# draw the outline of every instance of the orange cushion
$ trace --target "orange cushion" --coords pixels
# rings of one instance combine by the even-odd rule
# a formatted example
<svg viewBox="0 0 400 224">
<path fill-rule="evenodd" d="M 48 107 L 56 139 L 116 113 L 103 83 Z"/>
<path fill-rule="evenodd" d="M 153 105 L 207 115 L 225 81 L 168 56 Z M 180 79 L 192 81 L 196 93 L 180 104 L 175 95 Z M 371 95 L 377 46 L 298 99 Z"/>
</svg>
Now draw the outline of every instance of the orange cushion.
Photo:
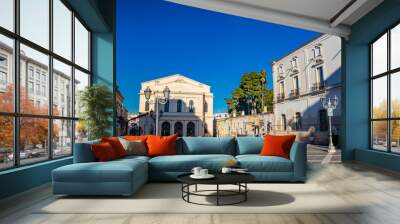
<svg viewBox="0 0 400 224">
<path fill-rule="evenodd" d="M 154 136 L 150 135 L 152 136 L 148 136 L 146 141 L 148 148 L 148 156 L 155 157 L 155 156 L 168 155 L 175 155 L 176 153 L 176 143 L 177 137 L 176 135 L 170 136 Z"/>
<path fill-rule="evenodd" d="M 128 135 L 127 136 L 123 136 L 123 138 L 127 139 L 125 140 L 133 141 L 140 140 L 144 142 L 145 142 L 148 136 L 146 135 L 142 136 L 138 136 Z"/>
<path fill-rule="evenodd" d="M 101 140 L 101 142 L 109 142 L 112 147 L 114 151 L 117 158 L 125 157 L 126 155 L 126 150 L 125 150 L 117 137 L 103 137 Z"/>
<path fill-rule="evenodd" d="M 101 161 L 99 162 L 105 161 L 109 161 L 117 158 L 117 155 L 116 157 L 115 152 L 110 143 L 106 142 L 104 142 L 97 144 L 93 144 L 91 145 L 91 149 L 97 161 Z"/>
<path fill-rule="evenodd" d="M 279 136 L 269 135 L 265 135 L 264 138 L 264 143 L 260 155 L 265 156 L 278 156 L 283 157 L 289 159 L 290 151 L 291 147 L 295 140 L 296 136 L 297 135 L 289 135 Z"/>
</svg>

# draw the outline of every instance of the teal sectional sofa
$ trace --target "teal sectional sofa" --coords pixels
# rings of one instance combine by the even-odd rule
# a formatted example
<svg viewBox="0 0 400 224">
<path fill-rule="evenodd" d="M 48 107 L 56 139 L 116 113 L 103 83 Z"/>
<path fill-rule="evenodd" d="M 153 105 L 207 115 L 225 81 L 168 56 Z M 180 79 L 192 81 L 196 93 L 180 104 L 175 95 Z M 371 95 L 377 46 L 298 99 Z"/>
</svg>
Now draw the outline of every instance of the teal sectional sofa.
<svg viewBox="0 0 400 224">
<path fill-rule="evenodd" d="M 96 162 L 90 146 L 99 141 L 94 141 L 75 144 L 74 163 L 66 166 L 60 167 L 52 171 L 53 194 L 82 195 L 132 195 L 142 186 L 149 181 L 155 182 L 170 181 L 176 181 L 176 177 L 181 174 L 190 172 L 193 167 L 199 166 L 208 169 L 212 172 L 217 172 L 230 160 L 236 160 L 241 167 L 246 169 L 256 177 L 256 181 L 263 182 L 304 182 L 306 178 L 306 144 L 302 142 L 295 142 L 292 146 L 290 153 L 290 159 L 272 156 L 259 156 L 263 143 L 263 137 L 240 137 L 236 138 L 230 137 L 219 138 L 213 137 L 183 137 L 178 139 L 176 145 L 177 155 L 152 157 L 140 156 L 128 156 L 121 159 L 105 162 Z"/>
</svg>

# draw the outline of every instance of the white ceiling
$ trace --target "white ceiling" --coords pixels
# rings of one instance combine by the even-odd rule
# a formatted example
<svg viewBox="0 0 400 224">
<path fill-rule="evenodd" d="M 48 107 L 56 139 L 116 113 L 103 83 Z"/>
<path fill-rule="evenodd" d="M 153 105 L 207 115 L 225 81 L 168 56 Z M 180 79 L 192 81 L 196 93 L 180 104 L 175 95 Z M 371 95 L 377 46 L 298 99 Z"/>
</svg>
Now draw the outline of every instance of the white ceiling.
<svg viewBox="0 0 400 224">
<path fill-rule="evenodd" d="M 382 2 L 384 0 L 167 0 L 176 3 L 204 9 L 230 14 L 259 20 L 269 22 L 311 30 L 323 33 L 327 33 L 344 37 L 347 37 L 350 33 L 350 26 L 355 22 Z"/>
</svg>

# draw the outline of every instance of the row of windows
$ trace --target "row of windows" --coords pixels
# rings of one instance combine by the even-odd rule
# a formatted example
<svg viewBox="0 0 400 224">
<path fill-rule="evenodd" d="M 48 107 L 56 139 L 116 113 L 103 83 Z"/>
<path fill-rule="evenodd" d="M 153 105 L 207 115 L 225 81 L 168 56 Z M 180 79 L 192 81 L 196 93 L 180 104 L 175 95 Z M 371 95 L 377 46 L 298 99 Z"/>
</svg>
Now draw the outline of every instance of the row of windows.
<svg viewBox="0 0 400 224">
<path fill-rule="evenodd" d="M 372 149 L 396 153 L 400 153 L 400 73 L 400 24 L 388 30 L 370 45 L 370 50 L 371 56 L 370 60 L 371 64 L 370 84 L 371 88 L 370 92 L 371 98 L 371 112 L 370 116 L 371 144 Z"/>
<path fill-rule="evenodd" d="M 176 112 L 183 112 L 183 101 L 181 100 L 177 100 L 176 105 Z M 189 101 L 188 112 L 194 113 L 195 112 L 194 101 L 192 100 Z M 170 101 L 168 101 L 164 104 L 163 111 L 164 112 L 170 112 Z M 150 110 L 150 106 L 149 102 L 145 102 L 145 111 L 149 111 Z M 204 104 L 204 112 L 208 112 L 208 104 L 206 101 Z"/>
<path fill-rule="evenodd" d="M 0 123 L 2 127 L 0 131 L 0 170 L 71 155 L 73 150 L 73 142 L 87 140 L 86 124 L 78 120 L 81 112 L 79 105 L 80 100 L 79 96 L 81 91 L 90 84 L 90 39 L 90 33 L 68 5 L 61 0 L 19 0 L 17 5 L 14 0 L 0 0 L 0 69 L 1 73 L 0 98 Z M 20 20 L 18 24 L 13 23 Z"/>
<path fill-rule="evenodd" d="M 320 66 L 315 69 L 315 78 L 316 82 L 310 87 L 310 91 L 313 92 L 321 90 L 324 86 L 324 77 L 323 66 Z M 299 96 L 300 92 L 299 78 L 297 75 L 292 77 L 292 83 L 293 85 L 289 95 L 290 97 L 294 97 Z M 285 93 L 285 81 L 283 80 L 279 82 L 279 90 L 278 99 L 282 99 L 282 100 L 286 98 Z"/>
<path fill-rule="evenodd" d="M 312 50 L 313 59 L 315 59 L 321 56 L 321 49 L 320 44 L 317 44 Z M 291 67 L 290 71 L 291 70 L 298 68 L 298 58 L 299 57 L 295 56 L 290 60 Z M 285 65 L 281 64 L 278 66 L 278 70 L 279 74 L 284 74 L 284 66 Z"/>
</svg>

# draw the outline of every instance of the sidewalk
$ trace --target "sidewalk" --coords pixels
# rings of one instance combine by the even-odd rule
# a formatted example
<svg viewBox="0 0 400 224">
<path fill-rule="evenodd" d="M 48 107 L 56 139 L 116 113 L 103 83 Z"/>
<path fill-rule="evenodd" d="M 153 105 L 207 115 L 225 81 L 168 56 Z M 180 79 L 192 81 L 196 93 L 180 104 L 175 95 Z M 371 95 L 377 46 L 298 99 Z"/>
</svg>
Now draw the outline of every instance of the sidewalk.
<svg viewBox="0 0 400 224">
<path fill-rule="evenodd" d="M 328 147 L 326 146 L 314 145 L 308 144 L 307 147 L 307 158 L 309 163 L 329 164 L 334 164 L 341 163 L 341 150 L 337 149 L 335 153 L 328 153 Z"/>
</svg>

